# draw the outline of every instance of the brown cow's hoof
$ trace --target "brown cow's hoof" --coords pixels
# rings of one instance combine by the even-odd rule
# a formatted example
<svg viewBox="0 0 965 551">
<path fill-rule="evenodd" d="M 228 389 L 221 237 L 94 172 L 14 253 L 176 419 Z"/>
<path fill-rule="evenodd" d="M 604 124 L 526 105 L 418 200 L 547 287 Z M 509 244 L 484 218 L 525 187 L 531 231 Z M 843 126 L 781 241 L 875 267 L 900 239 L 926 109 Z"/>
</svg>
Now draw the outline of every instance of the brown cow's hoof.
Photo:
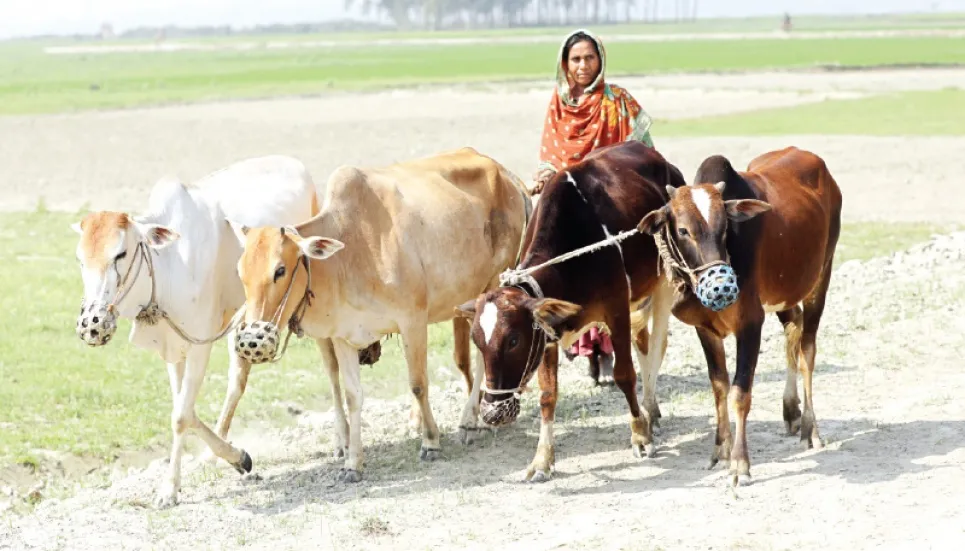
<svg viewBox="0 0 965 551">
<path fill-rule="evenodd" d="M 655 444 L 651 443 L 644 445 L 633 445 L 633 451 L 634 457 L 640 459 L 653 458 L 656 454 L 656 449 Z"/>
<path fill-rule="evenodd" d="M 344 468 L 339 470 L 336 476 L 336 480 L 340 482 L 351 483 L 359 483 L 362 479 L 362 475 L 358 470 Z"/>
<path fill-rule="evenodd" d="M 442 458 L 442 453 L 441 449 L 435 449 L 427 448 L 423 446 L 420 450 L 420 455 L 419 453 L 420 460 L 430 462 L 437 460 Z"/>
<path fill-rule="evenodd" d="M 378 362 L 381 356 L 381 342 L 377 341 L 376 342 L 363 349 L 358 351 L 359 363 L 362 365 L 373 365 Z"/>
<path fill-rule="evenodd" d="M 543 483 L 548 482 L 551 478 L 551 473 L 547 471 L 534 469 L 528 472 L 524 481 L 530 483 Z"/>
<path fill-rule="evenodd" d="M 244 475 L 251 472 L 253 465 L 252 460 L 250 456 L 245 450 L 241 450 L 241 457 L 238 462 L 231 465 L 240 473 L 238 474 Z"/>
</svg>

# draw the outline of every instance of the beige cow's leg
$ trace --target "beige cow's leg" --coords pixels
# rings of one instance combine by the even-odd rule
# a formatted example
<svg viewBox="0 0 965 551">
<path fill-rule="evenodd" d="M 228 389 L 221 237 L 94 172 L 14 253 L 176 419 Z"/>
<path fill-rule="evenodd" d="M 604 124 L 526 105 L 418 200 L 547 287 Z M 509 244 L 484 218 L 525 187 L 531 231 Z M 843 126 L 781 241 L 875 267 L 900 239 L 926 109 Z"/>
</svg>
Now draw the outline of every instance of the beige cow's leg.
<svg viewBox="0 0 965 551">
<path fill-rule="evenodd" d="M 469 321 L 457 316 L 453 319 L 454 329 L 454 358 L 467 383 L 468 399 L 463 409 L 459 424 L 460 434 L 460 440 L 467 445 L 472 443 L 475 433 L 479 429 L 478 421 L 480 409 L 480 398 L 481 382 L 484 375 L 484 365 L 481 351 L 472 345 L 470 335 L 471 326 Z M 476 353 L 471 356 L 475 358 L 475 366 L 470 365 L 470 353 L 474 348 Z"/>
<path fill-rule="evenodd" d="M 348 452 L 349 434 L 349 428 L 343 406 L 343 395 L 339 379 L 339 366 L 332 339 L 316 339 L 316 343 L 321 354 L 323 364 L 329 377 L 333 400 L 334 417 L 335 443 L 333 455 L 336 459 L 344 458 Z"/>
<path fill-rule="evenodd" d="M 401 333 L 408 370 L 410 386 L 413 395 L 419 404 L 423 421 L 423 439 L 420 451 L 420 459 L 430 461 L 437 459 L 441 454 L 440 434 L 429 404 L 428 394 L 429 390 L 427 371 L 427 323 L 423 319 L 402 328 Z"/>
<path fill-rule="evenodd" d="M 225 399 L 215 430 L 219 437 L 226 440 L 237 406 L 245 391 L 252 364 L 237 354 L 235 344 L 237 336 L 233 330 L 228 336 L 228 345 L 229 363 L 228 382 Z M 217 458 L 212 449 L 207 447 L 199 458 L 200 463 L 213 463 Z"/>
<path fill-rule="evenodd" d="M 661 280 L 651 297 L 650 304 L 644 314 L 643 334 L 635 336 L 634 351 L 640 366 L 642 383 L 642 404 L 649 414 L 652 432 L 656 435 L 660 427 L 659 419 L 661 415 L 659 407 L 657 392 L 657 381 L 660 368 L 666 352 L 671 311 L 673 290 L 667 282 Z M 640 337 L 646 334 L 646 325 L 648 316 L 652 321 L 652 328 L 645 343 Z"/>
<path fill-rule="evenodd" d="M 348 453 L 344 465 L 337 475 L 338 480 L 352 483 L 361 481 L 364 461 L 364 456 L 361 438 L 361 411 L 364 399 L 360 376 L 360 365 L 358 359 L 358 350 L 342 339 L 332 339 L 338 364 L 338 369 L 342 374 L 345 386 L 345 397 L 348 409 L 349 419 L 348 434 L 349 432 Z"/>
<path fill-rule="evenodd" d="M 196 417 L 195 408 L 198 393 L 203 380 L 209 358 L 211 345 L 203 346 L 192 346 L 189 350 L 178 394 L 174 404 L 171 418 L 172 422 L 173 442 L 168 472 L 158 491 L 156 502 L 157 507 L 168 507 L 176 504 L 181 480 L 181 459 L 184 441 L 188 430 L 196 429 L 201 437 L 217 456 L 229 462 L 240 472 L 250 472 L 252 466 L 250 457 L 245 451 L 234 448 L 222 439 Z M 173 364 L 176 372 L 179 364 Z M 175 385 L 172 380 L 172 390 Z"/>
</svg>

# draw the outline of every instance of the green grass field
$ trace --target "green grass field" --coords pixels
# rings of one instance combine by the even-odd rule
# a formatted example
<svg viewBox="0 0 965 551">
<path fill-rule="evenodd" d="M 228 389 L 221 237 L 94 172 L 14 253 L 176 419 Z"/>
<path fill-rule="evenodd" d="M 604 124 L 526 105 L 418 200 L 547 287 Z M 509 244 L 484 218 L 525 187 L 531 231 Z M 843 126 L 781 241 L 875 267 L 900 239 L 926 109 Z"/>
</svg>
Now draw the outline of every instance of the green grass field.
<svg viewBox="0 0 965 551">
<path fill-rule="evenodd" d="M 514 44 L 500 43 L 454 46 L 380 46 L 311 49 L 102 54 L 94 55 L 46 55 L 38 42 L 0 44 L 0 115 L 47 113 L 223 99 L 323 93 L 340 90 L 364 90 L 418 84 L 552 78 L 557 47 L 554 43 Z M 759 40 L 719 41 L 710 40 L 648 43 L 615 42 L 608 47 L 610 76 L 685 71 L 723 71 L 774 68 L 804 68 L 825 65 L 866 66 L 886 64 L 965 63 L 965 40 L 946 38 L 877 38 L 873 39 Z"/>
<path fill-rule="evenodd" d="M 766 136 L 812 134 L 850 134 L 890 136 L 965 135 L 965 90 L 950 89 L 937 91 L 920 91 L 889 94 L 850 100 L 833 100 L 787 108 L 768 109 L 742 113 L 692 119 L 655 121 L 654 136 L 668 137 L 679 136 Z"/>
<path fill-rule="evenodd" d="M 114 341 L 104 348 L 89 348 L 74 335 L 75 318 L 82 295 L 80 279 L 74 256 L 77 236 L 68 228 L 79 214 L 37 212 L 0 215 L 0 308 L 8 321 L 0 352 L 0 466 L 12 461 L 31 462 L 36 449 L 63 451 L 110 460 L 122 451 L 134 451 L 153 445 L 165 445 L 169 436 L 170 397 L 166 368 L 157 357 L 127 344 L 128 323 L 123 322 Z M 313 342 L 293 339 L 288 355 L 276 365 L 254 366 L 246 394 L 240 405 L 236 424 L 265 420 L 278 424 L 290 422 L 287 403 L 315 410 L 326 409 L 331 403 L 328 384 Z M 853 258 L 867 258 L 909 246 L 947 228 L 912 224 L 852 224 L 844 227 L 837 264 Z M 370 368 L 364 366 L 362 376 L 366 396 L 389 398 L 407 394 L 407 380 L 399 339 L 393 338 L 384 344 L 382 361 Z M 213 425 L 220 410 L 226 384 L 227 358 L 225 341 L 217 342 L 197 410 L 202 419 Z M 439 384 L 438 369 L 447 369 L 457 381 L 462 379 L 451 365 L 452 340 L 449 323 L 431 327 L 429 369 L 432 384 Z"/>
</svg>

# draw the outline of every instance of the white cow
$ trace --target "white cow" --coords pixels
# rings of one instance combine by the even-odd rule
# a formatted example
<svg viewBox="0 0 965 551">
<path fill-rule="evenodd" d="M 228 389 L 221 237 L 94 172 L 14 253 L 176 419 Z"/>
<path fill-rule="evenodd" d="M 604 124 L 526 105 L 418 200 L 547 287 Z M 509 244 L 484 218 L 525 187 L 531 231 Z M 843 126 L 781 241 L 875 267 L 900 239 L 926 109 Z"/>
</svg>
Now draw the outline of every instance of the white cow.
<svg viewBox="0 0 965 551">
<path fill-rule="evenodd" d="M 72 226 L 81 236 L 77 249 L 84 286 L 84 302 L 77 323 L 77 334 L 92 347 L 107 344 L 116 329 L 116 315 L 133 321 L 129 341 L 139 348 L 155 351 L 167 363 L 173 400 L 172 420 L 173 440 L 168 473 L 160 485 L 155 504 L 161 508 L 176 504 L 181 480 L 181 456 L 188 429 L 197 431 L 212 453 L 233 465 L 241 473 L 251 472 L 251 456 L 225 441 L 234 411 L 244 391 L 251 364 L 237 355 L 233 341 L 228 348 L 230 356 L 229 383 L 216 434 L 195 415 L 195 404 L 209 359 L 213 339 L 221 333 L 233 313 L 245 303 L 245 293 L 235 268 L 243 250 L 226 219 L 241 221 L 250 227 L 294 225 L 317 214 L 319 193 L 302 162 L 285 156 L 268 156 L 241 161 L 209 175 L 189 187 L 175 180 L 161 180 L 153 187 L 147 213 L 138 217 L 116 212 L 95 212 Z"/>
</svg>

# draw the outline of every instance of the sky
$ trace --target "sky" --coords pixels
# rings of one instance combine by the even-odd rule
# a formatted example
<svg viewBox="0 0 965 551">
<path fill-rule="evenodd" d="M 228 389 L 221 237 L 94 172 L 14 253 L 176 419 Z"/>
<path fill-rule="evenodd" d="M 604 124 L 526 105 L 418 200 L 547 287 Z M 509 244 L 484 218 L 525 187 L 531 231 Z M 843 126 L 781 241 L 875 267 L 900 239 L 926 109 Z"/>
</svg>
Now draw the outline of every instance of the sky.
<svg viewBox="0 0 965 551">
<path fill-rule="evenodd" d="M 239 27 L 276 23 L 317 22 L 348 17 L 362 17 L 358 10 L 346 11 L 345 0 L 0 0 L 0 38 L 46 34 L 96 33 L 103 22 L 110 22 L 118 33 L 139 26 L 158 26 L 169 24 L 181 26 L 224 25 Z M 883 13 L 922 11 L 965 11 L 965 0 L 699 0 L 698 15 L 706 17 L 767 15 L 789 11 L 793 14 L 816 13 L 828 14 Z M 673 16 L 674 1 L 665 0 L 660 2 L 661 14 Z"/>
</svg>

